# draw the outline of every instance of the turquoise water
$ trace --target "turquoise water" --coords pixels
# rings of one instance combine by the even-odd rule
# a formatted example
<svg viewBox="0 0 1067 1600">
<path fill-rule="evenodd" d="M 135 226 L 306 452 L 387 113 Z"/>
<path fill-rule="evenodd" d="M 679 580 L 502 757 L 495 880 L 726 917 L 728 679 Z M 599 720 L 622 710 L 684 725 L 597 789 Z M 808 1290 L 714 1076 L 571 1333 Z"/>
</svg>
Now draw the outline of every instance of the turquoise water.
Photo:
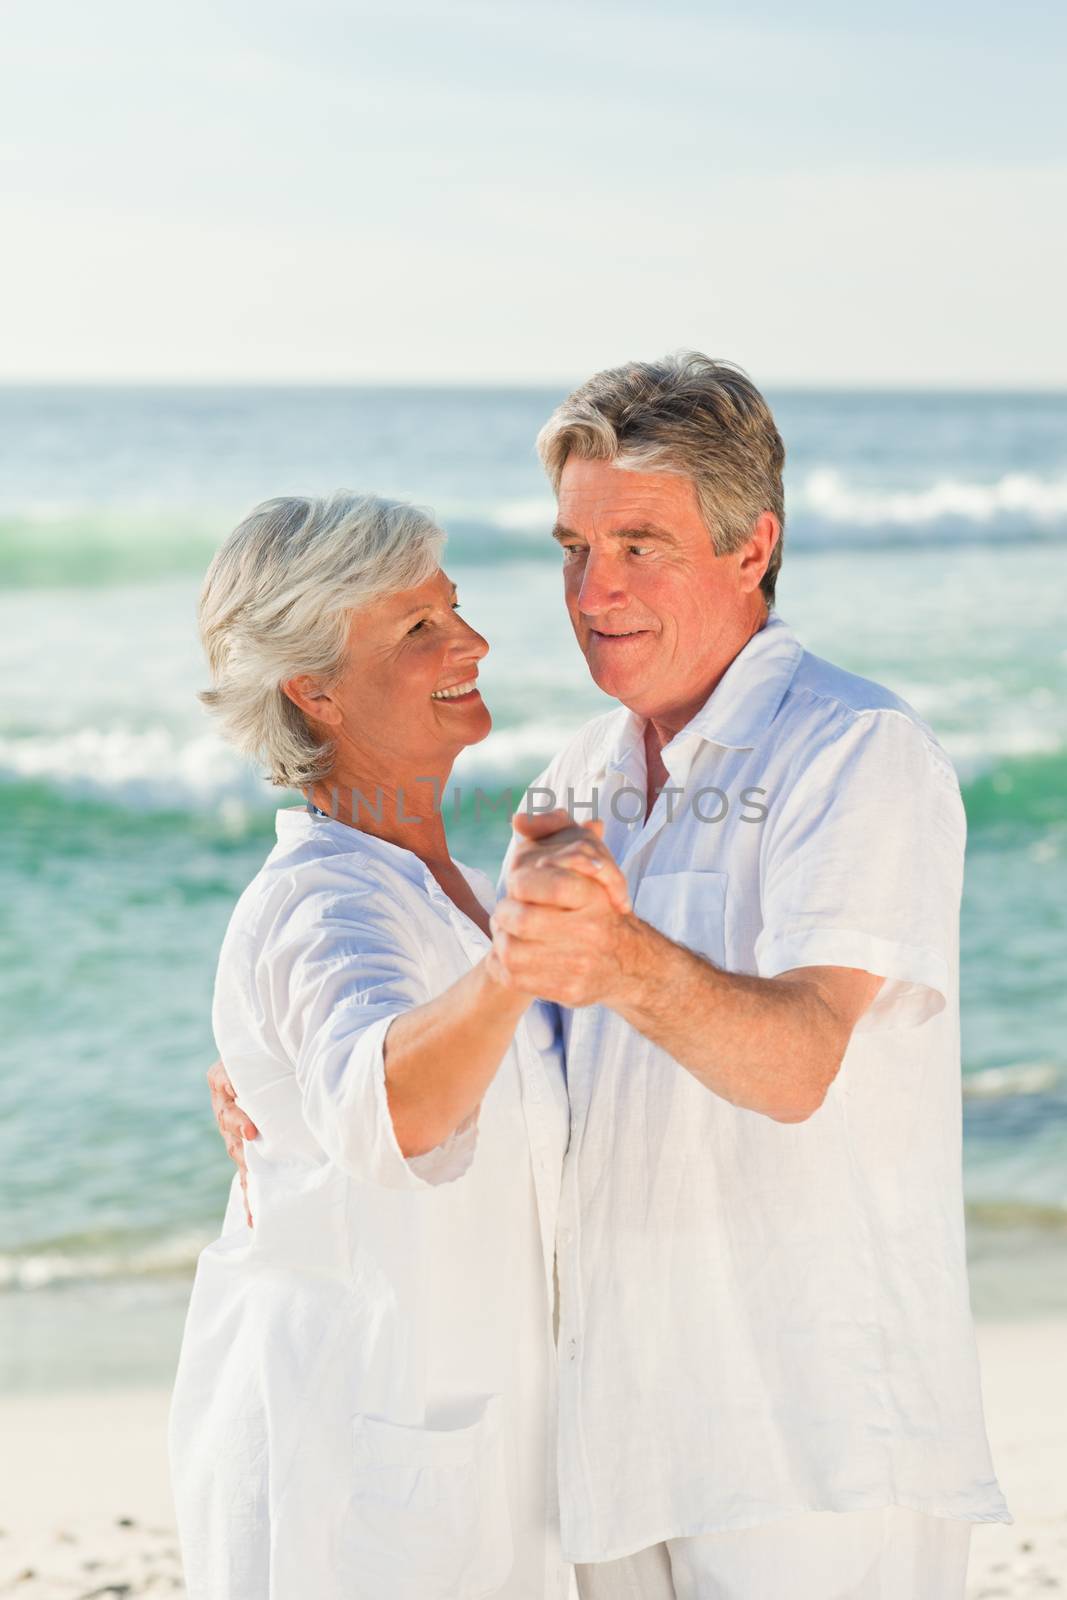
<svg viewBox="0 0 1067 1600">
<path fill-rule="evenodd" d="M 563 613 L 547 497 L 531 441 L 557 395 L 537 392 L 359 391 L 58 391 L 0 392 L 0 901 L 5 1064 L 0 1083 L 0 1383 L 157 1375 L 171 1363 L 182 1297 L 197 1250 L 216 1230 L 230 1175 L 208 1109 L 202 1077 L 213 1056 L 209 1017 L 214 960 L 233 902 L 270 847 L 274 806 L 285 802 L 218 742 L 194 696 L 205 681 L 194 625 L 197 586 L 211 551 L 238 515 L 267 494 L 350 486 L 409 496 L 434 508 L 450 532 L 449 565 L 468 615 L 493 646 L 482 675 L 496 729 L 462 768 L 470 783 L 521 788 L 569 731 L 606 703 L 588 681 Z M 961 771 L 971 833 L 963 928 L 965 1172 L 977 1307 L 1021 1314 L 1067 1297 L 1067 607 L 1067 396 L 772 396 L 789 452 L 789 522 L 779 608 L 811 648 L 902 692 L 936 728 Z M 452 832 L 461 857 L 493 870 L 505 844 L 506 822 L 474 822 L 468 810 Z"/>
</svg>

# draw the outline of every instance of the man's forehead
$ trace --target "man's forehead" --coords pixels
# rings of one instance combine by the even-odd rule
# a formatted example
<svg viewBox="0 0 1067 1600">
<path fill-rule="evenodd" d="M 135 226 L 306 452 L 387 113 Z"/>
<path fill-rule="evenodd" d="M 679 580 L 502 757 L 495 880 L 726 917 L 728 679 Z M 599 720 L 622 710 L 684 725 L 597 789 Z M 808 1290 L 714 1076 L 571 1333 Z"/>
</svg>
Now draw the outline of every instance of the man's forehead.
<svg viewBox="0 0 1067 1600">
<path fill-rule="evenodd" d="M 567 462 L 562 475 L 558 497 L 558 527 L 595 527 L 606 531 L 657 527 L 668 529 L 691 516 L 699 520 L 699 509 L 692 480 L 680 474 L 644 473 L 618 467 L 608 462 Z"/>
</svg>

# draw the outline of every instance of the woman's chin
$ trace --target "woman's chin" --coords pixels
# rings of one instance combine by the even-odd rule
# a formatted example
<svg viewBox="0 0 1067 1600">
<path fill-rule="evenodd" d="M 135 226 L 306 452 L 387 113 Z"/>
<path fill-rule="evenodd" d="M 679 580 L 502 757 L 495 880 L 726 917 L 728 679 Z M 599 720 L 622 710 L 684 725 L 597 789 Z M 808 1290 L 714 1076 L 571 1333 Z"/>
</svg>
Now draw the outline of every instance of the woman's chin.
<svg viewBox="0 0 1067 1600">
<path fill-rule="evenodd" d="M 471 703 L 450 714 L 447 725 L 438 724 L 438 735 L 441 740 L 442 752 L 447 748 L 452 760 L 464 748 L 482 742 L 492 730 L 492 717 L 480 694 L 476 700 L 472 696 Z"/>
<path fill-rule="evenodd" d="M 465 745 L 472 745 L 482 742 L 492 730 L 492 718 L 488 709 L 483 702 L 480 715 L 476 718 L 472 715 L 472 726 L 465 739 Z"/>
</svg>

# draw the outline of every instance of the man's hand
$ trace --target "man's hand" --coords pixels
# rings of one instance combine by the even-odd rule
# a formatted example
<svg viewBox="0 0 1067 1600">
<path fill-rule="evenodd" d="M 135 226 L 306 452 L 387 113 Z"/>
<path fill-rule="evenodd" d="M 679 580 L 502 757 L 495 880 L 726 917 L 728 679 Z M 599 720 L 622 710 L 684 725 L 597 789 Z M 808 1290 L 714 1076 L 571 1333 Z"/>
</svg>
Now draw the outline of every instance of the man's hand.
<svg viewBox="0 0 1067 1600">
<path fill-rule="evenodd" d="M 501 979 L 519 991 L 571 1006 L 608 1003 L 624 983 L 623 950 L 633 920 L 626 881 L 602 840 L 602 824 L 574 825 L 564 811 L 534 817 L 516 816 L 514 826 L 521 839 L 507 876 L 507 897 L 498 904 L 491 919 L 494 937 L 492 962 Z"/>
<path fill-rule="evenodd" d="M 628 912 L 632 909 L 626 880 L 603 840 L 603 822 L 595 820 L 580 824 L 574 822 L 566 811 L 560 809 L 533 815 L 518 812 L 512 820 L 516 843 L 507 880 L 508 893 L 539 903 L 554 904 L 558 902 L 531 891 L 538 887 L 531 875 L 523 878 L 527 892 L 517 892 L 513 886 L 517 873 L 530 874 L 536 871 L 578 874 L 598 883 L 618 910 Z M 549 878 L 543 877 L 539 886 L 543 890 Z"/>
<path fill-rule="evenodd" d="M 248 1202 L 247 1171 L 243 1150 L 244 1141 L 256 1138 L 259 1131 L 237 1104 L 235 1090 L 226 1073 L 223 1062 L 220 1058 L 210 1068 L 207 1075 L 214 1115 L 230 1157 L 238 1169 L 243 1195 L 248 1226 L 253 1227 L 253 1221 Z"/>
</svg>

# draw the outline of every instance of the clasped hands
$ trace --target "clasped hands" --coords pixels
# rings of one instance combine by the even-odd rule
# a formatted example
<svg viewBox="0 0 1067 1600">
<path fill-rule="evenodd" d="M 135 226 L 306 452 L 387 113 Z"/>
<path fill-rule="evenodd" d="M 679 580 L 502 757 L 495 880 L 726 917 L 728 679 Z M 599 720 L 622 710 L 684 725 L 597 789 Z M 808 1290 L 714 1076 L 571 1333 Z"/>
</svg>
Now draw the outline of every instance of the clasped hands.
<svg viewBox="0 0 1067 1600">
<path fill-rule="evenodd" d="M 519 812 L 512 822 L 519 839 L 506 877 L 506 895 L 497 905 L 491 919 L 493 946 L 487 961 L 491 975 L 511 989 L 572 1007 L 613 1003 L 626 989 L 635 921 L 625 878 L 603 840 L 602 822 L 575 823 L 564 810 L 530 816 Z"/>
</svg>

